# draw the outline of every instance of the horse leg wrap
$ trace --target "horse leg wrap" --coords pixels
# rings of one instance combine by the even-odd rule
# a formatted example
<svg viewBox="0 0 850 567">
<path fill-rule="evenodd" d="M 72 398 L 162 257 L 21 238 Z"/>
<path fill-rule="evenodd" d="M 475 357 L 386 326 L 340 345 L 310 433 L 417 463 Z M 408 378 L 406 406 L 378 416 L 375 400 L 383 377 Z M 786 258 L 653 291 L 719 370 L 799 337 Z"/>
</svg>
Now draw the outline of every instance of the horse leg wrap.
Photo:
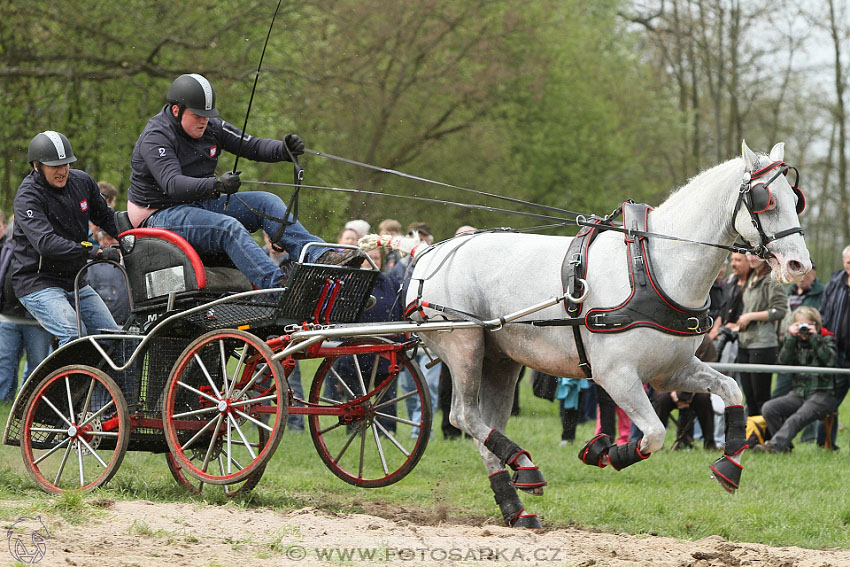
<svg viewBox="0 0 850 567">
<path fill-rule="evenodd" d="M 547 483 L 542 474 L 537 466 L 529 467 L 517 467 L 512 478 L 512 483 L 515 487 L 535 495 L 542 495 L 542 489 Z"/>
<path fill-rule="evenodd" d="M 518 469 L 517 461 L 520 456 L 524 454 L 531 460 L 529 453 L 520 447 L 497 430 L 492 429 L 484 442 L 484 446 L 492 453 L 499 458 L 502 463 L 508 465 L 514 470 Z"/>
<path fill-rule="evenodd" d="M 612 467 L 618 471 L 637 462 L 647 459 L 651 454 L 644 455 L 639 452 L 639 440 L 635 440 L 627 444 L 614 446 L 610 448 L 607 454 L 608 460 Z"/>
<path fill-rule="evenodd" d="M 746 440 L 746 417 L 743 406 L 739 405 L 726 407 L 725 414 L 726 429 L 725 427 L 726 442 L 724 454 L 732 456 L 737 455 L 745 450 L 748 446 Z"/>
<path fill-rule="evenodd" d="M 743 466 L 729 457 L 738 455 L 748 448 L 746 441 L 746 418 L 743 405 L 727 406 L 725 414 L 726 424 L 726 444 L 723 456 L 710 465 L 713 476 L 727 492 L 734 493 L 738 489 Z"/>
<path fill-rule="evenodd" d="M 579 459 L 586 464 L 603 468 L 607 466 L 604 461 L 612 445 L 609 438 L 606 434 L 599 434 L 590 440 L 580 451 L 578 455 Z"/>
<path fill-rule="evenodd" d="M 491 475 L 490 480 L 491 488 L 494 493 L 494 499 L 499 506 L 505 522 L 507 526 L 512 527 L 543 528 L 536 516 L 532 514 L 526 514 L 515 488 L 511 484 L 508 471 L 503 469 Z"/>
</svg>

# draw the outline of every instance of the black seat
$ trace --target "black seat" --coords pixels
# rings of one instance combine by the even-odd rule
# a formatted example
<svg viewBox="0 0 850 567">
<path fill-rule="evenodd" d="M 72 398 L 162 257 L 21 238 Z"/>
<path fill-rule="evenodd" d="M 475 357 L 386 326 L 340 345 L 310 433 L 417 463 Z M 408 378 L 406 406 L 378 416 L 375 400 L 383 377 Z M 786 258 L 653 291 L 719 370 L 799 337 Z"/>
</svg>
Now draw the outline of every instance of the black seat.
<svg viewBox="0 0 850 567">
<path fill-rule="evenodd" d="M 199 295 L 230 293 L 252 290 L 253 286 L 241 272 L 233 267 L 215 266 L 210 259 L 200 257 L 194 249 L 184 238 L 168 230 L 151 228 L 132 228 L 126 211 L 116 212 L 115 219 L 125 265 L 130 283 L 132 297 L 136 307 L 144 307 L 164 302 L 172 294 L 179 294 L 182 298 L 194 291 Z"/>
</svg>

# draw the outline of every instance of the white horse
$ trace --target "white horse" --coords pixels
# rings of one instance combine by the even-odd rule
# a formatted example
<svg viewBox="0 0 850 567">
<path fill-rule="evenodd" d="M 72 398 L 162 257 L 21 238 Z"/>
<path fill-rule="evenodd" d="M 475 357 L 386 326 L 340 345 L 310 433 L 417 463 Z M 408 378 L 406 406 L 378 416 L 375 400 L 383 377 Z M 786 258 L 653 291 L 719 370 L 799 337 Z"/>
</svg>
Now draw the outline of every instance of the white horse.
<svg viewBox="0 0 850 567">
<path fill-rule="evenodd" d="M 527 452 L 503 435 L 510 412 L 515 384 L 522 365 L 556 376 L 584 377 L 572 328 L 509 323 L 499 330 L 475 328 L 424 334 L 424 343 L 450 367 L 454 390 L 449 420 L 476 440 L 506 524 L 515 526 L 540 527 L 536 517 L 524 511 L 515 487 L 540 495 L 545 482 Z M 734 380 L 708 367 L 694 356 L 702 335 L 678 336 L 649 328 L 637 328 L 616 334 L 591 332 L 584 326 L 580 331 L 595 382 L 604 388 L 644 434 L 642 441 L 621 446 L 611 445 L 606 436 L 594 437 L 579 455 L 585 463 L 619 469 L 646 458 L 661 448 L 666 434 L 642 386 L 649 383 L 658 391 L 708 392 L 720 395 L 727 407 L 727 453 L 712 465 L 713 474 L 728 491 L 735 492 L 740 476 L 745 424 L 741 391 Z M 775 278 L 784 282 L 798 282 L 812 266 L 795 210 L 802 193 L 787 182 L 783 143 L 775 145 L 769 155 L 755 154 L 743 143 L 743 155 L 699 174 L 649 214 L 647 231 L 702 242 L 732 246 L 739 236 L 754 246 L 763 244 Z M 418 300 L 450 307 L 486 320 L 522 309 L 546 299 L 563 295 L 561 266 L 572 238 L 508 233 L 483 233 L 452 239 L 419 256 L 406 297 L 408 303 Z M 710 288 L 729 250 L 692 243 L 649 237 L 647 241 L 656 283 L 678 304 L 696 310 L 705 304 Z M 624 233 L 604 231 L 589 248 L 585 310 L 615 306 L 626 300 L 631 289 Z M 561 306 L 551 307 L 526 319 L 563 319 L 567 315 Z M 427 308 L 414 314 L 412 319 L 441 315 Z M 511 481 L 506 465 L 516 472 Z"/>
</svg>

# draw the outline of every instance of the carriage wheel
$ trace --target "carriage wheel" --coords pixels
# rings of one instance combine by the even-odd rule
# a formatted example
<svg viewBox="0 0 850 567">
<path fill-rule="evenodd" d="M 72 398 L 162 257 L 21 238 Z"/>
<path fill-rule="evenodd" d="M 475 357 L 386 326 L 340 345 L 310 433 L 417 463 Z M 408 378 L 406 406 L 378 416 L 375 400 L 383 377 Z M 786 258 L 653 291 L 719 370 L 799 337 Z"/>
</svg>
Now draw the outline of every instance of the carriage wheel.
<svg viewBox="0 0 850 567">
<path fill-rule="evenodd" d="M 427 386 L 418 367 L 401 352 L 390 348 L 380 349 L 381 345 L 393 345 L 388 339 L 352 339 L 341 345 L 355 352 L 325 359 L 318 369 L 313 380 L 309 401 L 317 412 L 310 414 L 308 420 L 313 442 L 324 463 L 337 477 L 355 486 L 374 488 L 390 485 L 404 478 L 416 465 L 425 451 L 430 436 L 431 420 L 430 398 Z M 418 422 L 406 417 L 405 403 L 417 398 L 422 409 Z M 412 378 L 410 391 L 404 392 L 401 381 L 405 369 Z"/>
<path fill-rule="evenodd" d="M 179 463 L 171 452 L 166 452 L 166 460 L 169 470 L 177 483 L 191 493 L 201 495 L 207 489 L 208 485 L 190 475 L 185 474 Z M 232 484 L 223 485 L 223 490 L 226 497 L 233 498 L 246 494 L 253 490 L 261 479 L 265 470 L 265 463 L 243 481 Z M 257 427 L 256 430 L 260 446 L 267 444 L 268 436 L 264 428 Z M 216 462 L 213 466 L 222 476 L 225 472 L 224 459 L 220 454 Z"/>
<path fill-rule="evenodd" d="M 129 414 L 123 394 L 114 380 L 100 370 L 82 365 L 73 365 L 60 368 L 43 379 L 35 389 L 26 406 L 20 447 L 25 465 L 31 477 L 42 490 L 52 493 L 71 491 L 90 491 L 108 482 L 116 472 L 124 457 L 129 442 L 130 428 Z"/>
<path fill-rule="evenodd" d="M 288 389 L 283 368 L 273 357 L 273 352 L 261 339 L 247 332 L 235 330 L 222 330 L 206 333 L 190 344 L 179 357 L 166 383 L 163 421 L 166 439 L 175 463 L 183 475 L 189 475 L 204 484 L 228 485 L 248 480 L 252 475 L 259 477 L 280 441 L 286 422 L 288 402 Z"/>
</svg>

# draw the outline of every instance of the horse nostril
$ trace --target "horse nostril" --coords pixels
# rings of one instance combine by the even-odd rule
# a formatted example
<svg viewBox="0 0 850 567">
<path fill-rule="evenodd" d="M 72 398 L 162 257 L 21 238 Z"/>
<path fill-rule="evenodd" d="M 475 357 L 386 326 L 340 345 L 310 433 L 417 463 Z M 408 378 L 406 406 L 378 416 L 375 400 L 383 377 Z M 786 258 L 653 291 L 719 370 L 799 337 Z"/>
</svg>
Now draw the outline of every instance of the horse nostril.
<svg viewBox="0 0 850 567">
<path fill-rule="evenodd" d="M 803 263 L 796 261 L 790 261 L 788 264 L 788 268 L 791 273 L 802 273 L 804 270 Z"/>
</svg>

